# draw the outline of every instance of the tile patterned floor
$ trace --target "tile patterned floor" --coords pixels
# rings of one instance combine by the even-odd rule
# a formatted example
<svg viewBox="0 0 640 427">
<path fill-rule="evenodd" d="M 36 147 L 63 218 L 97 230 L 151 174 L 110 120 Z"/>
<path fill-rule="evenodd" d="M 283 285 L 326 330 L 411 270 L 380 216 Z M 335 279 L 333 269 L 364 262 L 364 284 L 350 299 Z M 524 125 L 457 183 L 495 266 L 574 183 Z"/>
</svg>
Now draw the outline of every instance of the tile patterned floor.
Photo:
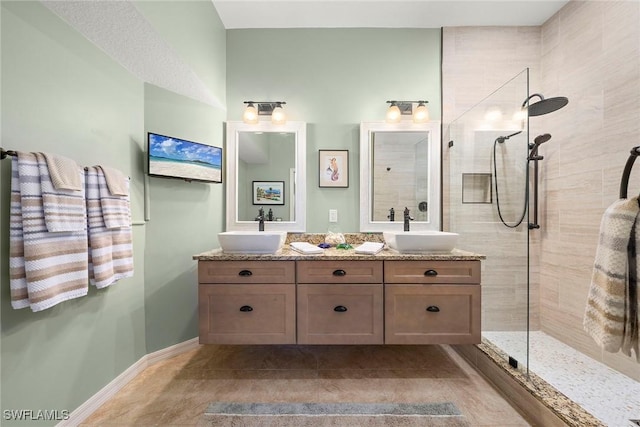
<svg viewBox="0 0 640 427">
<path fill-rule="evenodd" d="M 530 334 L 531 352 L 529 356 L 530 370 L 610 427 L 628 427 L 635 426 L 628 421 L 631 419 L 640 419 L 640 383 L 577 351 L 543 332 L 535 331 Z M 483 332 L 483 336 L 502 349 L 510 349 L 509 354 L 520 361 L 526 360 L 523 343 L 527 336 L 522 332 Z"/>
<path fill-rule="evenodd" d="M 446 346 L 216 346 L 208 345 L 153 365 L 135 378 L 84 422 L 82 426 L 133 426 L 150 425 L 173 426 L 196 426 L 208 406 L 213 401 L 265 402 L 453 402 L 472 426 L 512 427 L 530 425 L 506 400 L 453 350 Z"/>
</svg>

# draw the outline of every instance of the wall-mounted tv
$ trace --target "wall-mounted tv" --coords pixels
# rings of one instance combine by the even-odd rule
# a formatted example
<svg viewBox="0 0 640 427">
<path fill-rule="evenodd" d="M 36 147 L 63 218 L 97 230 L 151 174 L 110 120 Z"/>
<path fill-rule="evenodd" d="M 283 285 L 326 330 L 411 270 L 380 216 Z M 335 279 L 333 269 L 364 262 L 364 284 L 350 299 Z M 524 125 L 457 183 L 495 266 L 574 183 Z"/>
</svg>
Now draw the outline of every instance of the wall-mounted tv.
<svg viewBox="0 0 640 427">
<path fill-rule="evenodd" d="M 184 179 L 188 181 L 196 181 L 216 183 L 222 183 L 222 148 L 203 144 L 174 137 L 167 136 L 149 132 L 147 152 L 148 164 L 148 174 L 152 176 Z"/>
</svg>

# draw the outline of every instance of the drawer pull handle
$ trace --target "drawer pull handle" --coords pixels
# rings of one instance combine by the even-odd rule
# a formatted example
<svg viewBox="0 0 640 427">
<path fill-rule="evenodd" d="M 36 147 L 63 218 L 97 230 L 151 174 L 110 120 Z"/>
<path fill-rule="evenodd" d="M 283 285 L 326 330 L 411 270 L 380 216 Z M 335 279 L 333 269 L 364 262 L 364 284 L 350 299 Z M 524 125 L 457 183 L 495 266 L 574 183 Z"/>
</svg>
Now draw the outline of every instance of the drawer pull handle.
<svg viewBox="0 0 640 427">
<path fill-rule="evenodd" d="M 438 306 L 428 306 L 426 309 L 426 311 L 431 312 L 439 312 L 440 310 Z"/>
<path fill-rule="evenodd" d="M 337 269 L 339 270 L 335 270 L 333 273 L 334 276 L 340 276 L 338 277 L 346 276 L 346 271 L 341 269 Z"/>
<path fill-rule="evenodd" d="M 238 276 L 247 277 L 252 276 L 252 272 L 249 270 L 241 270 L 238 274 L 240 275 Z"/>
<path fill-rule="evenodd" d="M 334 308 L 334 311 L 339 312 L 346 312 L 348 309 L 344 306 L 339 305 Z"/>
<path fill-rule="evenodd" d="M 243 312 L 249 312 L 253 311 L 253 308 L 251 306 L 245 305 L 241 307 L 240 306 L 240 311 Z"/>
<path fill-rule="evenodd" d="M 425 270 L 424 276 L 426 276 L 433 277 L 438 275 L 438 272 L 436 270 L 430 269 L 426 271 Z"/>
</svg>

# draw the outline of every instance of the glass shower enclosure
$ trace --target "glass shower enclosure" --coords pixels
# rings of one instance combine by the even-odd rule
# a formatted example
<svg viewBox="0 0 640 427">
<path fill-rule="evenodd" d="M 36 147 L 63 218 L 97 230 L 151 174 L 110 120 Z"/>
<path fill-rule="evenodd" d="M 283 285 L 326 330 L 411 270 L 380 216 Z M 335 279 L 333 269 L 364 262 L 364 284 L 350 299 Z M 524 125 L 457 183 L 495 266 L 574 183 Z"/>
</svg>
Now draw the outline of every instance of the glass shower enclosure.
<svg viewBox="0 0 640 427">
<path fill-rule="evenodd" d="M 482 340 L 489 341 L 509 356 L 511 365 L 528 373 L 528 332 L 536 321 L 535 308 L 530 306 L 534 272 L 530 271 L 528 200 L 529 192 L 529 167 L 527 159 L 529 148 L 528 116 L 521 108 L 529 93 L 529 73 L 527 68 L 452 122 L 443 131 L 443 230 L 460 233 L 458 247 L 486 255 L 482 265 Z"/>
</svg>

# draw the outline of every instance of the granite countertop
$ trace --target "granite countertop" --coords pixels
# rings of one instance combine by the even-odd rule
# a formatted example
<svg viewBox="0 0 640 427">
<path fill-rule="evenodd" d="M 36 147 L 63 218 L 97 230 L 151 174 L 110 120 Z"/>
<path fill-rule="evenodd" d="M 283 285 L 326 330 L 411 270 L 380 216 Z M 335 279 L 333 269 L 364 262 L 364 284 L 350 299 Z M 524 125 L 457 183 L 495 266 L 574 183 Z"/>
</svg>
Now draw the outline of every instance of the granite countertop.
<svg viewBox="0 0 640 427">
<path fill-rule="evenodd" d="M 232 254 L 224 253 L 220 247 L 193 256 L 194 260 L 204 261 L 225 260 L 336 260 L 435 260 L 468 261 L 486 259 L 485 255 L 465 251 L 457 248 L 449 253 L 437 253 L 403 254 L 387 247 L 377 254 L 373 255 L 355 253 L 355 249 L 337 249 L 333 247 L 326 249 L 320 254 L 303 254 L 290 248 L 289 243 L 294 242 L 306 242 L 316 245 L 324 242 L 326 235 L 321 233 L 288 233 L 285 244 L 282 249 L 273 254 Z M 344 233 L 345 241 L 354 247 L 366 242 L 374 242 L 385 243 L 381 233 Z"/>
</svg>

